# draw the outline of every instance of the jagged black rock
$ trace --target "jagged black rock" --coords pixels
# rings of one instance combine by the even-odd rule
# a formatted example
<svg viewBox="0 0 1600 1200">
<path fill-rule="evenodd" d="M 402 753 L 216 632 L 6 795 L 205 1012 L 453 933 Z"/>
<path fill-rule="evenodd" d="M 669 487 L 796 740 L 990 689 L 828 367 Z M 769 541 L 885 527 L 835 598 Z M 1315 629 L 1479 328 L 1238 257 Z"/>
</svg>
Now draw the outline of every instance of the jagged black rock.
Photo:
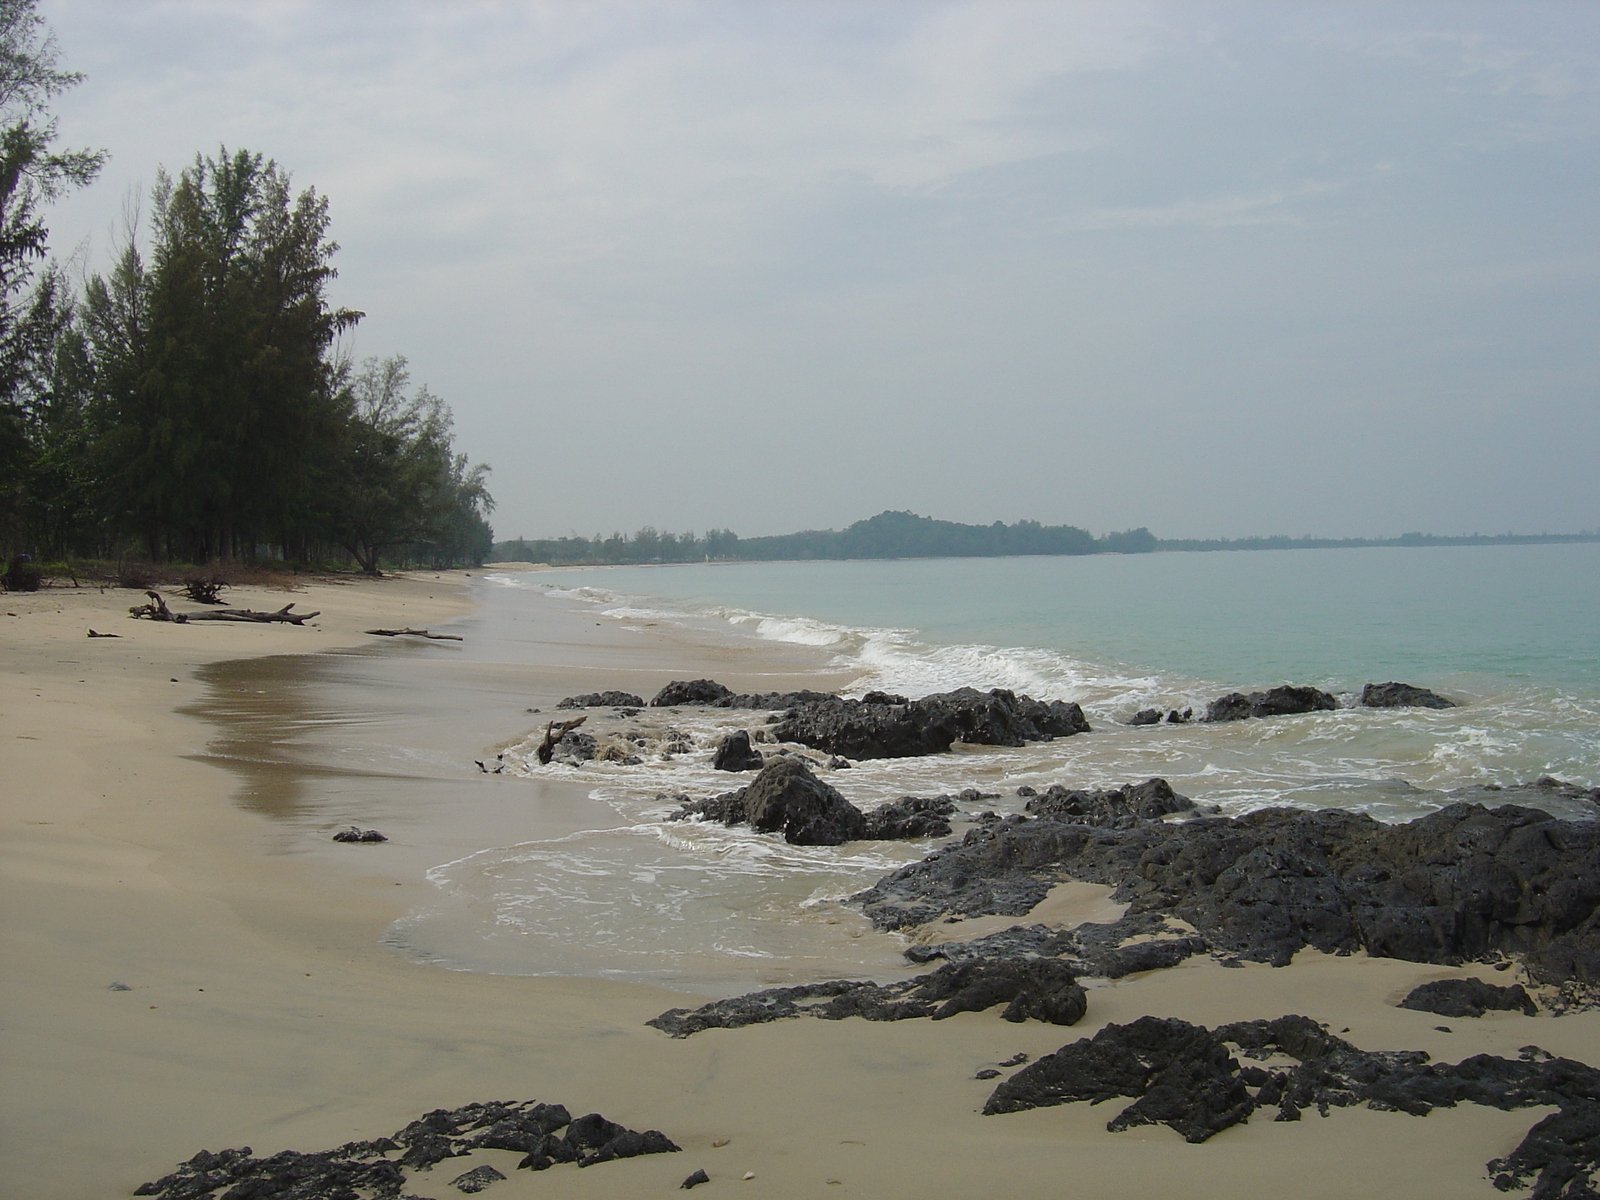
<svg viewBox="0 0 1600 1200">
<path fill-rule="evenodd" d="M 139 1187 L 134 1194 L 168 1200 L 211 1200 L 225 1192 L 231 1197 L 271 1197 L 275 1200 L 348 1200 L 363 1188 L 376 1200 L 400 1198 L 407 1171 L 426 1170 L 449 1158 L 463 1156 L 482 1148 L 524 1153 L 519 1167 L 544 1169 L 560 1161 L 584 1167 L 624 1157 L 681 1150 L 659 1131 L 631 1131 L 595 1113 L 574 1119 L 563 1105 L 526 1101 L 473 1103 L 454 1110 L 439 1109 L 428 1113 L 387 1138 L 349 1143 L 333 1150 L 311 1153 L 287 1151 L 262 1159 L 253 1158 L 250 1146 L 213 1153 L 203 1150 L 168 1175 Z M 472 1181 L 463 1191 L 477 1191 L 502 1174 L 481 1167 L 457 1179 Z"/>
<path fill-rule="evenodd" d="M 1554 1105 L 1560 1110 L 1538 1122 L 1510 1154 L 1487 1164 L 1496 1187 L 1503 1191 L 1532 1183 L 1532 1200 L 1573 1200 L 1595 1196 L 1594 1177 L 1600 1166 L 1600 1069 L 1525 1046 L 1519 1060 L 1480 1054 L 1456 1064 L 1434 1063 L 1424 1051 L 1365 1052 L 1307 1017 L 1292 1015 L 1207 1028 L 1172 1018 L 1145 1017 L 1126 1025 L 1111 1025 L 1023 1068 L 997 1086 L 983 1109 L 986 1116 L 1081 1101 L 1097 1103 L 1123 1096 L 1133 1100 L 1106 1124 L 1112 1132 L 1147 1124 L 1167 1124 L 1190 1142 L 1202 1142 L 1264 1108 L 1276 1108 L 1275 1120 L 1299 1120 L 1303 1111 L 1314 1107 L 1325 1117 L 1332 1108 L 1363 1104 L 1372 1109 L 1424 1115 L 1434 1108 L 1472 1102 L 1505 1110 Z M 1297 1060 L 1292 1068 L 1241 1065 L 1232 1048 L 1261 1062 L 1277 1054 Z"/>
</svg>

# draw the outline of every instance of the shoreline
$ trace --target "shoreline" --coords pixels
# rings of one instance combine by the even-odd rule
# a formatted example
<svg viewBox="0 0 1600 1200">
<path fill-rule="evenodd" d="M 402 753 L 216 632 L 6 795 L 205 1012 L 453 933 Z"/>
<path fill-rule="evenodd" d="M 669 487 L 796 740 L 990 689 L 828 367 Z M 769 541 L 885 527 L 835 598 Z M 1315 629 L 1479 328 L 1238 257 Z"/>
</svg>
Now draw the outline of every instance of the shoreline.
<svg viewBox="0 0 1600 1200">
<path fill-rule="evenodd" d="M 1090 1014 L 1073 1028 L 1000 1022 L 996 1012 L 966 1013 L 936 1024 L 794 1021 L 670 1040 L 642 1022 L 686 1000 L 681 992 L 602 980 L 475 974 L 409 962 L 378 941 L 421 884 L 387 873 L 366 847 L 327 847 L 324 812 L 291 824 L 236 802 L 241 780 L 219 769 L 200 676 L 217 664 L 361 647 L 363 626 L 473 620 L 461 572 L 368 583 L 311 585 L 300 608 L 324 607 L 317 628 L 161 626 L 125 620 L 136 593 L 5 595 L 0 618 L 4 780 L 4 1166 L 5 1191 L 38 1199 L 126 1195 L 203 1147 L 312 1150 L 386 1134 L 429 1109 L 497 1098 L 545 1100 L 669 1134 L 686 1152 L 535 1174 L 509 1170 L 495 1197 L 656 1195 L 701 1166 L 723 1187 L 754 1171 L 762 1195 L 961 1196 L 981 1190 L 1026 1197 L 1059 1195 L 1063 1176 L 1095 1196 L 1149 1196 L 1179 1188 L 1204 1198 L 1264 1187 L 1306 1195 L 1496 1196 L 1482 1165 L 1515 1145 L 1542 1110 L 1503 1113 L 1469 1106 L 1420 1118 L 1350 1109 L 1288 1127 L 1260 1119 L 1196 1147 L 1161 1127 L 1106 1133 L 1107 1109 L 1076 1105 L 997 1117 L 976 1114 L 989 1090 L 972 1072 L 1019 1050 L 1034 1056 L 1149 1012 L 1209 1024 L 1299 1012 L 1327 1022 L 1365 1049 L 1422 1049 L 1447 1062 L 1478 1052 L 1512 1055 L 1525 1043 L 1593 1062 L 1600 1039 L 1600 1012 L 1539 1019 L 1499 1013 L 1438 1032 L 1438 1017 L 1392 1007 L 1417 982 L 1493 972 L 1303 953 L 1287 968 L 1223 969 L 1208 960 L 1090 988 Z M 536 677 L 551 695 L 653 678 L 673 655 L 737 685 L 799 672 L 797 656 L 753 646 L 740 671 L 694 659 L 686 640 L 591 635 L 576 616 L 543 641 L 543 658 L 496 677 L 510 703 Z M 408 1179 L 412 1193 L 440 1196 L 471 1157 Z M 545 785 L 551 801 L 589 806 L 587 781 Z M 248 607 L 280 607 L 283 594 L 238 588 L 229 600 Z M 472 790 L 510 795 L 485 776 Z M 123 638 L 87 640 L 87 625 Z"/>
</svg>

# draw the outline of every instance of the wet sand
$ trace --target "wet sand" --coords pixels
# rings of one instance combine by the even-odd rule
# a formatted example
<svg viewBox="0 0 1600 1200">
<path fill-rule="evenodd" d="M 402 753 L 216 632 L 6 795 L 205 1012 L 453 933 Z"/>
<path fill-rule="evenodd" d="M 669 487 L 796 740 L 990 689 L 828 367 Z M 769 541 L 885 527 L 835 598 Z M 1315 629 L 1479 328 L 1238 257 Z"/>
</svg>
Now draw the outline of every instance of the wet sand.
<svg viewBox="0 0 1600 1200">
<path fill-rule="evenodd" d="M 0 1042 L 0 1195 L 61 1200 L 125 1195 L 205 1146 L 312 1150 L 389 1133 L 429 1109 L 491 1099 L 541 1099 L 669 1134 L 686 1153 L 535 1174 L 512 1171 L 517 1155 L 488 1151 L 409 1178 L 417 1196 L 458 1195 L 447 1181 L 482 1160 L 509 1174 L 491 1196 L 640 1196 L 665 1193 L 700 1166 L 718 1187 L 765 1196 L 1236 1196 L 1248 1188 L 1302 1196 L 1496 1197 L 1482 1164 L 1512 1148 L 1542 1110 L 1502 1113 L 1471 1106 L 1418 1118 L 1349 1108 L 1287 1126 L 1259 1117 L 1196 1147 L 1161 1126 L 1107 1134 L 1117 1103 L 980 1117 L 991 1086 L 972 1074 L 1021 1050 L 1036 1057 L 1112 1022 L 1152 1013 L 1208 1023 L 1304 1012 L 1368 1049 L 1423 1049 L 1449 1062 L 1480 1051 L 1512 1055 L 1528 1042 L 1593 1063 L 1600 1055 L 1600 1014 L 1447 1021 L 1392 1006 L 1419 981 L 1492 971 L 1302 954 L 1289 969 L 1225 969 L 1205 960 L 1091 989 L 1088 1017 L 1072 1030 L 969 1013 L 940 1023 L 788 1022 L 673 1041 L 642 1021 L 698 997 L 604 980 L 490 976 L 413 963 L 381 945 L 382 932 L 425 893 L 421 871 L 462 851 L 614 820 L 578 783 L 474 775 L 471 760 L 526 732 L 561 695 L 613 686 L 648 694 L 668 678 L 708 675 L 748 691 L 817 683 L 821 659 L 799 648 L 719 649 L 677 632 L 604 628 L 555 605 L 532 621 L 511 662 L 476 662 L 473 643 L 491 641 L 459 575 L 312 586 L 296 605 L 325 610 L 316 627 L 168 626 L 126 620 L 134 592 L 0 596 L 0 650 L 0 899 L 4 910 Z M 356 693 L 414 758 L 339 756 L 336 730 Z M 362 628 L 407 624 L 463 633 L 464 644 L 365 639 Z M 383 829 L 394 840 L 378 847 L 333 845 L 329 832 L 348 823 Z M 1060 920 L 1104 909 L 1087 893 L 1051 897 Z M 278 608 L 282 595 L 239 589 L 234 604 Z M 484 690 L 504 696 L 504 718 L 485 719 Z M 412 687 L 373 689 L 398 664 Z M 122 637 L 87 640 L 90 626 Z"/>
</svg>

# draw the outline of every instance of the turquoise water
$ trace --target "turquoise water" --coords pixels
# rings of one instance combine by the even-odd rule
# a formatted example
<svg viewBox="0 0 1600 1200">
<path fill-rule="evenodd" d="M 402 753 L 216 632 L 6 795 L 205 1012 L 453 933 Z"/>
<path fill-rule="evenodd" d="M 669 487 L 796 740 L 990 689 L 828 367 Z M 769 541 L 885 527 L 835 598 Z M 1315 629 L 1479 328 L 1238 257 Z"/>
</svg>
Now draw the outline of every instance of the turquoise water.
<svg viewBox="0 0 1600 1200">
<path fill-rule="evenodd" d="M 1231 688 L 1293 681 L 1343 689 L 1392 678 L 1433 685 L 1472 678 L 1542 684 L 1600 697 L 1600 544 L 1549 545 L 1184 553 L 993 559 L 778 563 L 607 568 L 562 573 L 563 584 L 673 600 L 689 611 L 727 606 L 764 614 L 799 616 L 848 627 L 906 629 L 935 646 L 973 644 L 1046 650 L 1111 667 L 1174 673 Z"/>
</svg>

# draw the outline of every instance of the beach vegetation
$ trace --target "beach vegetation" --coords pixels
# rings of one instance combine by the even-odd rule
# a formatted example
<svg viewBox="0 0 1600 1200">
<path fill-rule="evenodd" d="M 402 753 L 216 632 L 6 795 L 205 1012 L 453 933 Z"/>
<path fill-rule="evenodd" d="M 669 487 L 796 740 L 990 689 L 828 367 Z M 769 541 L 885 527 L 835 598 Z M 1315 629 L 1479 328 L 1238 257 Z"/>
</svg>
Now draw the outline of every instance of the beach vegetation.
<svg viewBox="0 0 1600 1200">
<path fill-rule="evenodd" d="M 59 50 L 31 0 L 0 0 L 0 554 L 193 565 L 264 562 L 310 567 L 450 566 L 481 563 L 492 548 L 487 468 L 454 451 L 450 407 L 424 387 L 412 389 L 403 357 L 352 365 L 340 344 L 364 314 L 332 304 L 327 290 L 336 277 L 329 200 L 312 188 L 296 189 L 287 170 L 258 151 L 222 148 L 214 157 L 201 154 L 174 175 L 158 170 L 145 219 L 131 214 L 110 265 L 75 288 L 48 255 L 47 202 L 92 179 L 106 157 L 99 151 L 55 149 L 56 125 L 46 102 L 82 78 L 59 67 Z"/>
</svg>

